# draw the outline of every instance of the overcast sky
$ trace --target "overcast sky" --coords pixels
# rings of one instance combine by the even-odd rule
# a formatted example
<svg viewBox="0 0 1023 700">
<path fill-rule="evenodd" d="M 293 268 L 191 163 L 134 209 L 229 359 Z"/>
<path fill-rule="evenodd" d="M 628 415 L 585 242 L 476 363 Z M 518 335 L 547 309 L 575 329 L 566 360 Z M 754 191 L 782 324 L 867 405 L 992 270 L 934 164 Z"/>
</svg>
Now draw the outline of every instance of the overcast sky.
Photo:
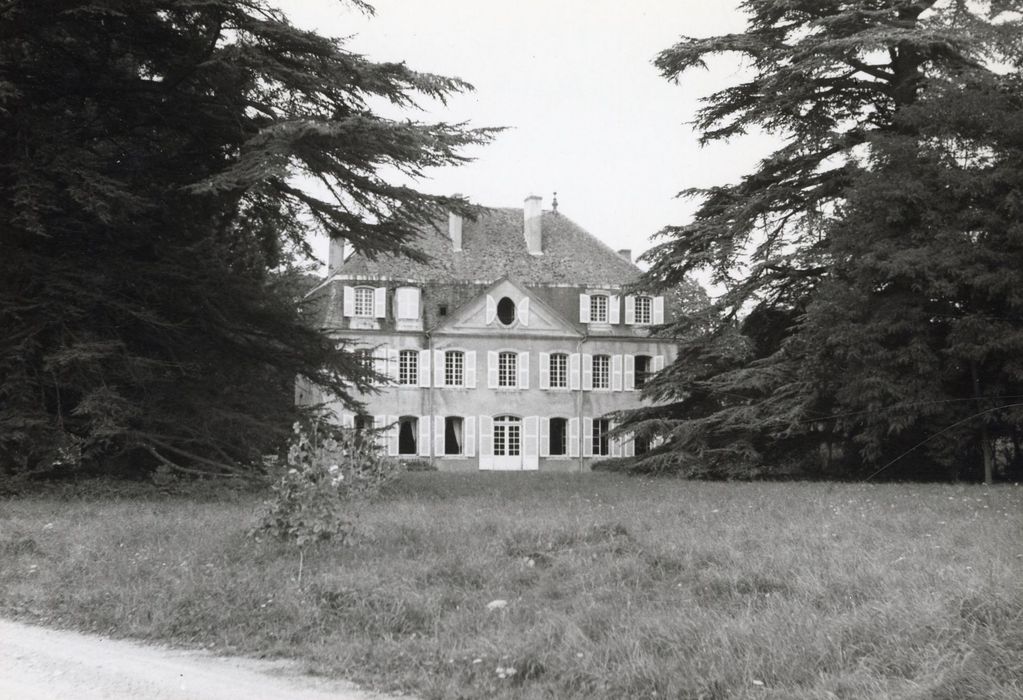
<svg viewBox="0 0 1023 700">
<path fill-rule="evenodd" d="M 542 195 L 544 209 L 550 208 L 552 193 L 557 192 L 560 211 L 614 248 L 631 248 L 637 254 L 651 246 L 650 236 L 664 226 L 689 222 L 695 204 L 675 197 L 682 189 L 734 181 L 768 151 L 764 138 L 750 138 L 700 149 L 691 126 L 699 98 L 739 80 L 741 67 L 736 60 L 713 61 L 708 71 L 691 72 L 677 85 L 662 78 L 652 64 L 655 55 L 684 35 L 700 37 L 743 30 L 743 18 L 732 1 L 656 0 L 625 4 L 619 0 L 429 0 L 372 0 L 377 14 L 368 17 L 336 0 L 276 0 L 297 25 L 329 36 L 350 37 L 346 47 L 377 61 L 404 61 L 413 69 L 461 78 L 473 84 L 476 91 L 412 117 L 419 119 L 510 127 L 491 144 L 472 151 L 475 162 L 458 168 L 436 169 L 418 187 L 436 194 L 460 193 L 485 206 L 520 207 L 527 194 Z M 314 245 L 322 259 L 326 256 L 325 240 Z"/>
</svg>

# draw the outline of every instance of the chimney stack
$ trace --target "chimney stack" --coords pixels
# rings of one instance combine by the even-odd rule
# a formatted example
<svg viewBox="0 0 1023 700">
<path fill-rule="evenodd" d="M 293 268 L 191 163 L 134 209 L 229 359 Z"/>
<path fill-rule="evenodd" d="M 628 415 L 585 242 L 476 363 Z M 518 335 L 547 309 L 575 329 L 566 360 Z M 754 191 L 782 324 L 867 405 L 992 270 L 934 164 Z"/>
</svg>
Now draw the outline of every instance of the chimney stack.
<svg viewBox="0 0 1023 700">
<path fill-rule="evenodd" d="M 328 276 L 332 275 L 338 272 L 345 260 L 345 240 L 342 238 L 331 238 L 329 243 L 328 262 Z"/>
<path fill-rule="evenodd" d="M 542 255 L 542 243 L 541 206 L 542 198 L 535 195 L 529 195 L 524 202 L 524 235 L 529 254 L 536 256 Z"/>
<path fill-rule="evenodd" d="M 462 248 L 462 235 L 463 217 L 453 212 L 449 212 L 449 236 L 452 242 L 453 252 L 461 252 Z"/>
<path fill-rule="evenodd" d="M 632 249 L 621 249 L 617 251 L 620 256 L 631 263 L 632 261 Z"/>
</svg>

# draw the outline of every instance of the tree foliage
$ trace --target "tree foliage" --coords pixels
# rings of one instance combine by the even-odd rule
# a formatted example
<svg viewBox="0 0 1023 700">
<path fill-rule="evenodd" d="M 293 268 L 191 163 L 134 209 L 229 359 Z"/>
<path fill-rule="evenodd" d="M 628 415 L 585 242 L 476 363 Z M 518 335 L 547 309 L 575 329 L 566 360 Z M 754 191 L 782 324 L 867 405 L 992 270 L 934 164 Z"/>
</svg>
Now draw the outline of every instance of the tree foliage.
<svg viewBox="0 0 1023 700">
<path fill-rule="evenodd" d="M 651 464 L 671 465 L 673 455 L 694 455 L 714 470 L 778 470 L 792 465 L 864 475 L 881 470 L 924 477 L 953 476 L 1014 459 L 1021 435 L 1023 319 L 1019 289 L 1023 244 L 1019 207 L 1023 199 L 1022 3 L 951 0 L 831 0 L 820 2 L 749 0 L 742 5 L 749 19 L 746 33 L 704 39 L 685 39 L 660 54 L 656 63 L 666 77 L 675 80 L 716 52 L 738 52 L 747 60 L 751 79 L 711 95 L 696 120 L 705 142 L 735 138 L 756 127 L 779 137 L 783 144 L 738 183 L 687 192 L 703 199 L 692 224 L 664 229 L 665 240 L 650 253 L 648 282 L 671 288 L 693 269 L 708 268 L 727 291 L 717 304 L 718 323 L 683 344 L 678 364 L 658 380 L 657 395 L 671 407 L 671 420 L 660 427 L 670 442 L 649 457 Z M 635 427 L 656 418 L 656 409 L 632 418 Z"/>
<path fill-rule="evenodd" d="M 462 81 L 414 71 L 403 64 L 375 63 L 346 50 L 341 41 L 294 28 L 282 13 L 260 0 L 12 0 L 0 4 L 0 222 L 0 451 L 7 469 L 44 469 L 62 461 L 109 465 L 120 454 L 138 469 L 156 461 L 204 471 L 252 462 L 288 430 L 294 416 L 293 381 L 299 374 L 346 401 L 367 385 L 365 374 L 349 353 L 301 318 L 293 270 L 310 252 L 305 239 L 310 226 L 346 240 L 363 253 L 415 253 L 415 230 L 442 208 L 466 209 L 465 201 L 422 194 L 393 175 L 418 176 L 428 167 L 460 163 L 464 146 L 488 141 L 491 132 L 449 124 L 383 118 L 371 106 L 384 102 L 406 109 L 471 88 Z"/>
</svg>

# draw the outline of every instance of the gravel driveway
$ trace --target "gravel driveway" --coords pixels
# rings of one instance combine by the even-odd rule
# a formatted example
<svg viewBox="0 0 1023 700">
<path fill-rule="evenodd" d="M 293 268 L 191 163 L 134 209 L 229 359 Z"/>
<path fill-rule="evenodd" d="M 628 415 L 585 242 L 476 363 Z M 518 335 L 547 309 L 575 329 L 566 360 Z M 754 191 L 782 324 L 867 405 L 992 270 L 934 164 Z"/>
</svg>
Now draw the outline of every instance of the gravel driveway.
<svg viewBox="0 0 1023 700">
<path fill-rule="evenodd" d="M 23 700 L 121 700 L 233 700 L 253 698 L 270 700 L 385 700 L 385 696 L 362 691 L 349 684 L 300 675 L 292 662 L 272 662 L 217 656 L 204 652 L 175 650 L 38 627 L 0 620 L 0 699 Z"/>
</svg>

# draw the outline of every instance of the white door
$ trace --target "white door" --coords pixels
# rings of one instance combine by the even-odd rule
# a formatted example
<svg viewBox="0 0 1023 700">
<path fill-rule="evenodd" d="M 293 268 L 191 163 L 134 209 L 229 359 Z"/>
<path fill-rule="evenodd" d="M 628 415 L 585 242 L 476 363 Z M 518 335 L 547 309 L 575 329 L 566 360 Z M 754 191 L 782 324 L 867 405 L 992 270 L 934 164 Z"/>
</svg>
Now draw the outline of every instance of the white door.
<svg viewBox="0 0 1023 700">
<path fill-rule="evenodd" d="M 522 446 L 522 434 L 521 419 L 513 416 L 497 416 L 493 422 L 493 470 L 519 470 L 523 469 Z"/>
</svg>

